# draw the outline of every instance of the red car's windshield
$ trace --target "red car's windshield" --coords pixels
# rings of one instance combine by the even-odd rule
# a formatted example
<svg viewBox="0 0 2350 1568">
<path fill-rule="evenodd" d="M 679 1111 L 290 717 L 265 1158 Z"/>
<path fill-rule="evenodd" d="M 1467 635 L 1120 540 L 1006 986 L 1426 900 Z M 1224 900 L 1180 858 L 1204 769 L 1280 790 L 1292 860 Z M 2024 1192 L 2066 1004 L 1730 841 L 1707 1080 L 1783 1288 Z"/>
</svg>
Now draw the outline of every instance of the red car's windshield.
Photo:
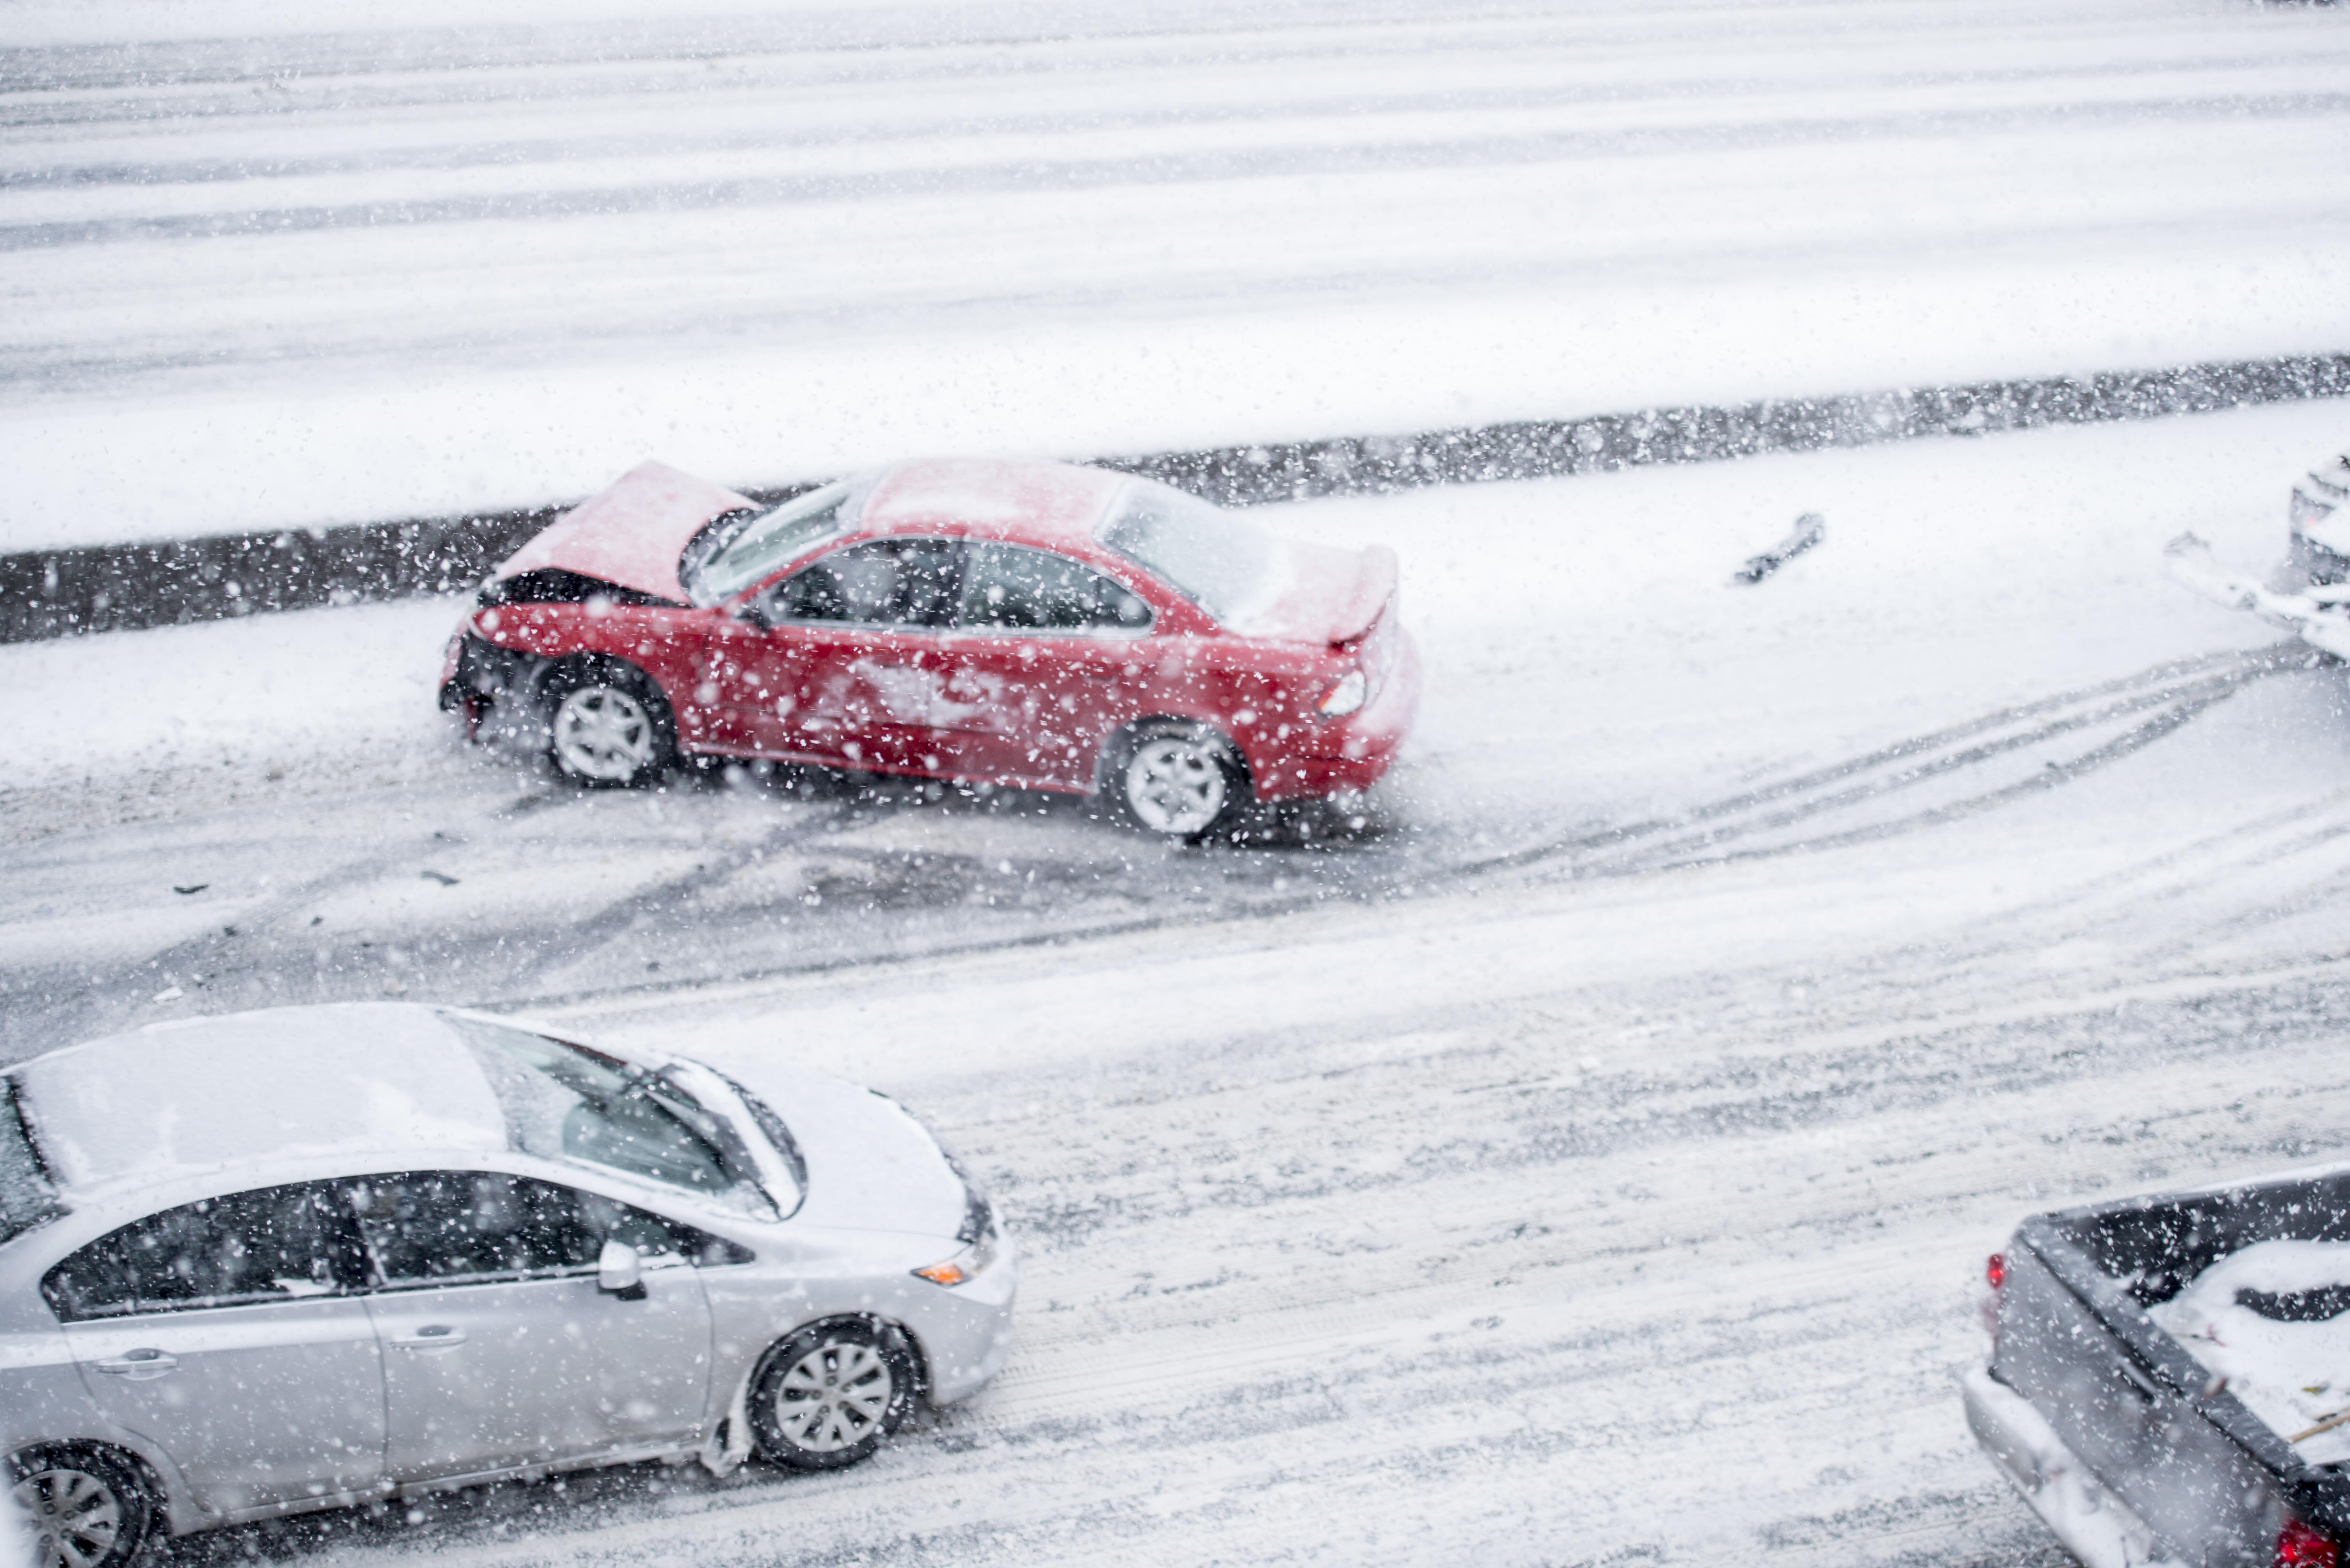
<svg viewBox="0 0 2350 1568">
<path fill-rule="evenodd" d="M 705 537 L 690 545 L 680 569 L 681 579 L 695 601 L 707 606 L 721 602 L 757 582 L 816 542 L 844 531 L 857 509 L 850 504 L 856 482 L 844 480 L 793 499 L 739 525 Z"/>
<path fill-rule="evenodd" d="M 1163 484 L 1138 479 L 1126 489 L 1099 529 L 1100 543 L 1142 566 L 1193 600 L 1222 625 L 1240 628 L 1271 605 L 1279 591 L 1286 565 L 1279 540 L 1261 529 L 1210 504 Z"/>
</svg>

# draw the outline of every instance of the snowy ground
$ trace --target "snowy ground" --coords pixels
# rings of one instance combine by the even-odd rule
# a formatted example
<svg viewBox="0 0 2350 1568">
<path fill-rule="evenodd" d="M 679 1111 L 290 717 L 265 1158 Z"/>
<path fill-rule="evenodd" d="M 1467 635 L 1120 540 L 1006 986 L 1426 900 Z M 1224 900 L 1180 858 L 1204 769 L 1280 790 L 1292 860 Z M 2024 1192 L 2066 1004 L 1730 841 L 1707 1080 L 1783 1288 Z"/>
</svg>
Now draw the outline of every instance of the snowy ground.
<svg viewBox="0 0 2350 1568">
<path fill-rule="evenodd" d="M 2023 1212 L 2139 1187 L 2225 1178 L 2350 1148 L 2350 1077 L 2329 1020 L 2350 1004 L 2350 692 L 2341 670 L 2267 655 L 2275 637 L 2167 583 L 2159 544 L 2191 525 L 2245 566 L 2278 552 L 2283 483 L 2350 422 L 2340 403 L 1282 508 L 1263 515 L 1302 535 L 1392 541 L 1430 672 L 1424 727 L 1359 832 L 1314 846 L 1167 854 L 1050 802 L 702 784 L 655 795 L 578 796 L 447 741 L 428 698 L 447 605 L 376 607 L 0 649 L 0 671 L 72 717 L 34 721 L 0 809 L 0 1050 L 14 1057 L 102 1027 L 297 996 L 400 994 L 509 1005 L 617 1042 L 789 1059 L 885 1086 L 930 1116 L 995 1187 L 1027 1250 L 1019 1350 L 994 1388 L 837 1478 L 635 1471 L 450 1501 L 405 1515 L 191 1540 L 182 1559 L 480 1563 L 1207 1563 L 2060 1562 L 2058 1550 L 1966 1438 L 1950 1378 L 1980 1351 L 1970 1297 L 1982 1257 Z M 1804 509 L 1827 514 L 1828 540 L 1760 588 L 1728 587 L 1728 570 Z"/>
<path fill-rule="evenodd" d="M 2208 0 L 1569 0 L 1502 6 L 1212 0 L 1118 5 L 787 5 L 734 16 L 526 0 L 488 25 L 455 4 L 10 0 L 1 19 L 0 191 L 0 550 L 463 514 L 583 496 L 646 454 L 738 484 L 775 483 L 940 449 L 1093 455 L 2350 348 L 2350 13 Z"/>
</svg>

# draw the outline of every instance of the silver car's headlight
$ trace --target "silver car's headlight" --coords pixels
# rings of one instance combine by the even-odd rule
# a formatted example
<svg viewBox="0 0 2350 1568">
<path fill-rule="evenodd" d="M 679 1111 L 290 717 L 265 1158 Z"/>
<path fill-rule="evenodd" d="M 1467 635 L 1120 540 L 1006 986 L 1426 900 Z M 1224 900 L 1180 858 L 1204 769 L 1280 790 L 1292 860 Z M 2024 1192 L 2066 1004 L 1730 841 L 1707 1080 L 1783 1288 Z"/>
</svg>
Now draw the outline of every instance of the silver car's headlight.
<svg viewBox="0 0 2350 1568">
<path fill-rule="evenodd" d="M 942 1286 L 956 1287 L 978 1276 L 994 1262 L 998 1254 L 998 1233 L 992 1227 L 976 1241 L 942 1262 L 913 1270 L 913 1274 Z"/>
<path fill-rule="evenodd" d="M 966 1213 L 955 1239 L 966 1244 L 949 1259 L 911 1271 L 916 1275 L 950 1289 L 968 1282 L 987 1269 L 998 1258 L 1000 1234 L 991 1202 L 965 1177 Z"/>
</svg>

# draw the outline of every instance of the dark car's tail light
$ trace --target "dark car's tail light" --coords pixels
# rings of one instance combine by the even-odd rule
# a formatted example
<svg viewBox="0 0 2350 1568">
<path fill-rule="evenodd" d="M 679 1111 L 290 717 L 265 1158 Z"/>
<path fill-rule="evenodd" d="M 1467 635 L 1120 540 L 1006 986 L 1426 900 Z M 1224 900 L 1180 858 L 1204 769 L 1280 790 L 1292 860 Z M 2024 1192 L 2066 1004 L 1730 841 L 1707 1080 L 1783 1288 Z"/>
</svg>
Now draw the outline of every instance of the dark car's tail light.
<svg viewBox="0 0 2350 1568">
<path fill-rule="evenodd" d="M 2007 1273 L 2007 1261 L 2003 1253 L 1992 1253 L 1988 1258 L 1985 1268 L 1986 1282 L 1991 1289 L 1998 1290 L 2003 1287 Z"/>
<path fill-rule="evenodd" d="M 2334 1540 L 2297 1519 L 2288 1519 L 2277 1538 L 2272 1561 L 2273 1568 L 2338 1568 L 2339 1548 Z"/>
</svg>

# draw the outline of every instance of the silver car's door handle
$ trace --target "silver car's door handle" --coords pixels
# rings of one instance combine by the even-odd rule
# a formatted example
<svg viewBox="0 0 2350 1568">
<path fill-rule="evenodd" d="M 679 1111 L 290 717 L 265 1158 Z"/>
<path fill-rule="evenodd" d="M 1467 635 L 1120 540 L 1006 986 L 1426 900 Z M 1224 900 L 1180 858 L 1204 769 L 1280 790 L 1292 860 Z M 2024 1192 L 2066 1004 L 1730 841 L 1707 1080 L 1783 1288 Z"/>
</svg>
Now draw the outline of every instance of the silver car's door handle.
<svg viewBox="0 0 2350 1568">
<path fill-rule="evenodd" d="M 177 1358 L 151 1348 L 130 1350 L 120 1357 L 102 1359 L 95 1363 L 96 1369 L 102 1373 L 124 1376 L 131 1380 L 144 1380 L 162 1376 L 176 1369 L 180 1364 Z"/>
<path fill-rule="evenodd" d="M 452 1347 L 465 1343 L 466 1335 L 463 1330 L 451 1325 L 425 1325 L 411 1333 L 394 1335 L 390 1341 L 395 1346 L 412 1349 L 434 1349 Z"/>
</svg>

